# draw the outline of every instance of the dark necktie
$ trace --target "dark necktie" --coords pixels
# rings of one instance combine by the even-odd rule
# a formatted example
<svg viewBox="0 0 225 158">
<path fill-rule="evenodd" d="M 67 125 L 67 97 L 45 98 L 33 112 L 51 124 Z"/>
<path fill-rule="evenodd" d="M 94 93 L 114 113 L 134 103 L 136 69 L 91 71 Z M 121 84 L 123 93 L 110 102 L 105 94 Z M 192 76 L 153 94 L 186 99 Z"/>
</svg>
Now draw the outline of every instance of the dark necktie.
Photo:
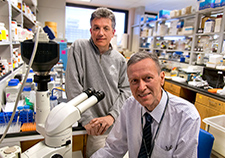
<svg viewBox="0 0 225 158">
<path fill-rule="evenodd" d="M 152 118 L 151 115 L 146 112 L 145 115 L 146 122 L 144 127 L 143 130 L 143 137 L 141 147 L 139 153 L 138 158 L 148 158 L 150 157 L 149 153 L 150 155 L 151 142 L 152 138 L 151 127 Z"/>
</svg>

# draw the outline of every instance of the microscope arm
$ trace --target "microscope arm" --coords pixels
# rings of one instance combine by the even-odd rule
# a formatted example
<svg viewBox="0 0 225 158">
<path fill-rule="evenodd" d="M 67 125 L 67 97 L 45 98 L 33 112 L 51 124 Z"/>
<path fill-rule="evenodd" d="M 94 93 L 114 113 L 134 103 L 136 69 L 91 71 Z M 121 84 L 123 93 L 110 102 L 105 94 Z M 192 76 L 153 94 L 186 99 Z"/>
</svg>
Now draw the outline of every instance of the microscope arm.
<svg viewBox="0 0 225 158">
<path fill-rule="evenodd" d="M 75 98 L 67 103 L 62 103 L 57 106 L 54 108 L 52 110 L 49 114 L 46 120 L 45 125 L 45 131 L 48 136 L 57 134 L 61 132 L 70 127 L 81 118 L 81 113 L 82 113 L 89 108 L 98 102 L 101 98 L 103 94 L 103 93 L 99 91 L 97 92 L 89 98 L 77 105 L 77 98 Z"/>
<path fill-rule="evenodd" d="M 63 131 L 69 127 L 71 127 L 75 122 L 79 120 L 81 116 L 80 116 L 81 114 L 77 107 L 75 107 L 71 105 L 64 103 L 60 103 L 62 104 L 57 105 L 49 114 L 45 123 L 45 134 L 50 136 L 53 135 L 54 135 Z"/>
<path fill-rule="evenodd" d="M 38 157 L 47 158 L 51 157 L 54 155 L 61 155 L 61 157 L 66 158 L 71 158 L 72 156 L 72 125 L 77 121 L 80 119 L 82 113 L 89 108 L 104 98 L 104 92 L 100 91 L 99 91 L 90 96 L 81 95 L 75 98 L 67 103 L 62 103 L 58 105 L 54 108 L 52 110 L 49 114 L 46 120 L 45 125 L 45 130 L 43 135 L 46 139 L 44 141 L 40 142 L 31 148 L 26 151 L 22 154 L 22 158 L 40 158 Z"/>
</svg>

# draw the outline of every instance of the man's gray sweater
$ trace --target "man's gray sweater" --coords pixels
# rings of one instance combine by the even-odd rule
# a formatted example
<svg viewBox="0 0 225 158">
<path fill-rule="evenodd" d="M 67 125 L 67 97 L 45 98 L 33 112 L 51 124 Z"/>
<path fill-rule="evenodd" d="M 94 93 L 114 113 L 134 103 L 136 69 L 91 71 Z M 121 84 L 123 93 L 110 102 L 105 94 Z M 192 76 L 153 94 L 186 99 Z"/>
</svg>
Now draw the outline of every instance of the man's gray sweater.
<svg viewBox="0 0 225 158">
<path fill-rule="evenodd" d="M 119 52 L 114 50 L 110 47 L 108 51 L 101 55 L 97 47 L 93 43 L 92 39 L 89 40 L 76 40 L 72 45 L 68 53 L 68 59 L 66 73 L 65 87 L 66 91 L 67 99 L 70 100 L 72 99 L 88 88 L 93 88 L 96 90 L 102 90 L 105 94 L 105 98 L 101 101 L 87 110 L 82 114 L 82 117 L 79 121 L 83 126 L 87 124 L 94 118 L 105 116 L 111 114 L 115 120 L 118 116 L 124 101 L 131 95 L 129 84 L 126 71 L 126 60 Z"/>
</svg>

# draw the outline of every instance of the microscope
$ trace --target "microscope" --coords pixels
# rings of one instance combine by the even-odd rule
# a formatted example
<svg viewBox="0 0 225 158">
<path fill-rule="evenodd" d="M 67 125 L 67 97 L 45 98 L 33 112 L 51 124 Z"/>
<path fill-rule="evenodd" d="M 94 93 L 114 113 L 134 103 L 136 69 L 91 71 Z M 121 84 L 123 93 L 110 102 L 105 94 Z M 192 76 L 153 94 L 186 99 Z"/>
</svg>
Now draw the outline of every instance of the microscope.
<svg viewBox="0 0 225 158">
<path fill-rule="evenodd" d="M 59 58 L 59 44 L 53 41 L 45 40 L 40 40 L 38 43 L 36 54 L 33 61 L 32 68 L 35 73 L 34 80 L 37 84 L 36 97 L 36 128 L 37 132 L 41 134 L 45 139 L 32 147 L 23 153 L 18 157 L 27 158 L 72 158 L 72 125 L 80 119 L 83 112 L 104 98 L 104 92 L 100 91 L 95 91 L 94 89 L 90 88 L 84 91 L 73 99 L 66 103 L 61 103 L 54 108 L 50 112 L 50 93 L 48 90 L 48 82 L 51 82 L 49 73 L 52 67 L 58 62 Z M 21 43 L 21 53 L 23 61 L 28 64 L 33 50 L 34 44 L 34 40 L 27 40 Z"/>
</svg>

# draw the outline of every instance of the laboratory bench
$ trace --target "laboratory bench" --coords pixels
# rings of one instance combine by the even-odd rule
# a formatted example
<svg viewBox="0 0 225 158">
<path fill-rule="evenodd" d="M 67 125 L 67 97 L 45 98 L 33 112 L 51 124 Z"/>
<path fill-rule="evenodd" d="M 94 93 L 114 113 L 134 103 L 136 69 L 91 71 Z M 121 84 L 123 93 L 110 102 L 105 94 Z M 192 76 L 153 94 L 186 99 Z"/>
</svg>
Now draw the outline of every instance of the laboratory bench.
<svg viewBox="0 0 225 158">
<path fill-rule="evenodd" d="M 205 130 L 205 124 L 202 120 L 205 118 L 217 115 L 225 114 L 225 95 L 221 95 L 208 92 L 208 90 L 191 86 L 186 82 L 180 82 L 174 81 L 170 79 L 166 79 L 164 85 L 164 89 L 169 92 L 179 97 L 181 97 L 189 101 L 195 105 L 201 117 L 201 128 Z M 0 147 L 16 145 L 19 145 L 23 153 L 25 151 L 40 141 L 41 141 L 45 138 L 37 132 L 35 131 L 31 131 L 29 132 L 22 132 L 10 134 L 7 134 L 4 140 L 3 141 L 0 145 Z M 78 127 L 73 127 L 73 144 L 72 151 L 81 151 L 85 156 L 86 146 L 87 134 L 85 129 L 80 125 L 76 126 Z"/>
<path fill-rule="evenodd" d="M 28 149 L 37 143 L 43 140 L 45 138 L 36 131 L 29 131 L 27 132 L 23 132 L 7 134 L 0 145 L 0 147 L 10 146 L 17 145 L 21 147 L 22 152 L 26 151 Z M 85 155 L 86 147 L 87 134 L 85 129 L 80 125 L 76 126 L 78 127 L 73 127 L 73 133 L 72 131 L 73 137 L 73 142 L 72 140 L 73 145 L 72 146 L 72 152 L 81 151 L 83 155 Z M 1 134 L 0 137 L 2 136 Z"/>
<path fill-rule="evenodd" d="M 194 104 L 199 113 L 201 117 L 201 128 L 204 129 L 205 129 L 206 124 L 202 121 L 205 118 L 218 115 L 225 114 L 225 95 L 221 95 L 214 93 L 208 92 L 208 90 L 201 88 L 196 87 L 188 85 L 188 83 L 186 82 L 179 82 L 168 79 L 165 80 L 164 89 L 167 91 L 179 97 L 181 97 L 189 101 Z"/>
<path fill-rule="evenodd" d="M 188 85 L 188 83 L 186 82 L 180 82 L 174 81 L 170 79 L 167 79 L 165 80 L 164 89 L 166 84 L 172 84 L 168 87 L 170 87 L 174 85 L 176 87 L 176 86 L 180 88 L 174 88 L 177 89 L 175 90 L 182 88 L 186 89 L 192 92 L 192 93 L 196 92 L 194 93 L 200 93 L 209 97 L 213 97 L 212 98 L 220 100 L 225 102 L 225 95 L 221 95 L 214 93 L 208 92 L 208 90 L 206 89 L 196 87 Z M 179 93 L 179 90 L 178 91 Z"/>
</svg>

